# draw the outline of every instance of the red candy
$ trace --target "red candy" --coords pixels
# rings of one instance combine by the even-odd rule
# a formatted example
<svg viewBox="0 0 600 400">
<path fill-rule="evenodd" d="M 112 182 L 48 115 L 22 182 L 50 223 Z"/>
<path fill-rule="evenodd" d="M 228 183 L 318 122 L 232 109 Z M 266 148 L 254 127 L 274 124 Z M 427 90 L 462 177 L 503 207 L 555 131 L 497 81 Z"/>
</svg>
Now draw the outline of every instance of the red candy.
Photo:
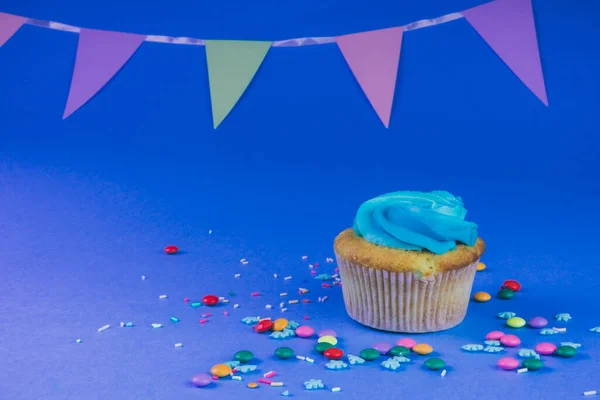
<svg viewBox="0 0 600 400">
<path fill-rule="evenodd" d="M 219 299 L 217 296 L 213 295 L 207 295 L 202 298 L 202 303 L 208 306 L 212 306 L 216 305 L 219 301 Z"/>
<path fill-rule="evenodd" d="M 327 358 L 331 360 L 338 360 L 342 358 L 344 354 L 344 353 L 341 349 L 332 347 L 326 350 L 325 349 L 324 356 Z"/>
<path fill-rule="evenodd" d="M 506 280 L 504 283 L 504 288 L 506 288 L 516 292 L 517 290 L 518 292 L 521 288 L 521 285 L 516 281 L 512 280 Z"/>
<path fill-rule="evenodd" d="M 175 254 L 179 251 L 178 247 L 173 245 L 168 245 L 170 246 L 166 246 L 164 250 L 166 254 Z"/>
<path fill-rule="evenodd" d="M 270 320 L 263 320 L 259 322 L 254 328 L 256 331 L 257 332 L 262 333 L 267 331 L 270 330 L 273 325 L 273 322 Z"/>
</svg>

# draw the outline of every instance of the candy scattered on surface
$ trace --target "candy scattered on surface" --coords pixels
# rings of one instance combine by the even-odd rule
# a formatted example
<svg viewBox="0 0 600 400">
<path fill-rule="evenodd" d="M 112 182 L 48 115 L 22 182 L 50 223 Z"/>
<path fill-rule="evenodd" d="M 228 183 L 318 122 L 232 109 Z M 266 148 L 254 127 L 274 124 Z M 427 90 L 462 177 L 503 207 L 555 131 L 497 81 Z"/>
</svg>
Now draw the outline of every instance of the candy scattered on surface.
<svg viewBox="0 0 600 400">
<path fill-rule="evenodd" d="M 219 301 L 219 299 L 217 296 L 213 295 L 207 295 L 202 298 L 202 303 L 208 306 L 212 306 L 216 305 Z"/>
<path fill-rule="evenodd" d="M 554 355 L 556 355 L 563 358 L 570 358 L 574 356 L 577 352 L 577 351 L 574 347 L 568 346 L 560 346 L 555 350 Z"/>
<path fill-rule="evenodd" d="M 514 280 L 506 280 L 502 286 L 513 291 L 514 292 L 519 291 L 521 288 L 521 284 Z"/>
<path fill-rule="evenodd" d="M 192 384 L 197 387 L 202 387 L 207 386 L 212 382 L 212 378 L 209 374 L 201 373 L 196 375 L 191 379 Z"/>
<path fill-rule="evenodd" d="M 365 359 L 349 354 L 348 353 L 347 358 L 348 360 L 351 365 L 359 364 L 363 364 L 365 363 Z"/>
<path fill-rule="evenodd" d="M 171 255 L 176 254 L 179 250 L 177 246 L 171 245 L 169 245 L 165 247 L 164 252 L 167 254 Z"/>
<path fill-rule="evenodd" d="M 232 370 L 234 369 L 240 365 L 240 362 L 238 361 L 227 361 L 222 363 L 225 364 L 229 366 Z"/>
<path fill-rule="evenodd" d="M 511 290 L 506 288 L 502 288 L 498 293 L 498 298 L 505 300 L 512 299 L 514 296 L 514 291 Z"/>
<path fill-rule="evenodd" d="M 319 338 L 324 336 L 328 336 L 337 337 L 337 336 L 336 332 L 330 329 L 324 329 L 319 332 L 318 335 Z"/>
<path fill-rule="evenodd" d="M 401 363 L 396 360 L 392 359 L 394 358 L 390 358 L 386 360 L 384 360 L 381 364 L 381 366 L 389 370 L 393 370 L 394 371 L 399 368 L 400 368 L 401 364 Z"/>
<path fill-rule="evenodd" d="M 240 373 L 249 373 L 254 371 L 258 368 L 257 367 L 256 365 L 244 364 L 246 365 L 238 365 L 240 366 L 236 367 L 236 371 Z"/>
<path fill-rule="evenodd" d="M 273 325 L 273 323 L 271 320 L 267 319 L 263 320 L 261 320 L 255 327 L 255 331 L 259 333 L 263 333 L 269 331 Z"/>
<path fill-rule="evenodd" d="M 291 348 L 287 347 L 281 347 L 277 349 L 276 349 L 274 353 L 277 358 L 281 359 L 288 359 L 294 356 L 294 352 Z"/>
<path fill-rule="evenodd" d="M 538 316 L 532 318 L 528 321 L 528 325 L 532 328 L 539 329 L 543 328 L 548 325 L 548 321 L 545 318 Z"/>
<path fill-rule="evenodd" d="M 398 362 L 401 363 L 407 363 L 411 361 L 409 358 L 402 356 L 394 356 L 393 359 Z"/>
<path fill-rule="evenodd" d="M 288 390 L 286 390 L 280 394 L 282 395 L 280 396 L 284 396 L 286 397 L 290 396 L 290 394 Z"/>
<path fill-rule="evenodd" d="M 460 348 L 463 350 L 471 352 L 475 352 L 482 351 L 484 347 L 483 345 L 475 344 L 466 344 L 468 345 L 464 345 Z"/>
<path fill-rule="evenodd" d="M 304 338 L 308 338 L 314 335 L 315 332 L 314 329 L 308 326 L 304 325 L 305 326 L 300 326 L 296 328 L 295 332 L 298 337 Z"/>
<path fill-rule="evenodd" d="M 548 328 L 545 328 L 540 331 L 541 336 L 542 335 L 553 335 L 559 333 L 556 330 Z"/>
<path fill-rule="evenodd" d="M 397 346 L 403 346 L 409 349 L 411 349 L 417 344 L 415 340 L 408 338 L 401 338 L 403 339 L 399 339 L 396 343 Z"/>
<path fill-rule="evenodd" d="M 385 354 L 392 356 L 406 356 L 410 354 L 410 350 L 407 348 L 403 346 L 394 346 Z"/>
<path fill-rule="evenodd" d="M 105 325 L 100 328 L 98 328 L 97 332 L 98 330 L 98 332 L 102 332 L 110 328 L 110 325 L 108 324 L 106 325 Z"/>
<path fill-rule="evenodd" d="M 288 320 L 284 318 L 278 318 L 280 319 L 276 319 L 273 323 L 272 330 L 275 331 L 283 331 L 288 325 Z"/>
<path fill-rule="evenodd" d="M 258 383 L 254 382 L 249 382 L 251 383 L 248 383 L 247 387 L 252 389 L 257 388 L 258 388 Z"/>
<path fill-rule="evenodd" d="M 587 391 L 582 394 L 585 396 L 589 396 L 596 395 L 597 393 L 597 391 L 593 390 L 591 391 Z"/>
<path fill-rule="evenodd" d="M 314 390 L 323 389 L 324 387 L 324 385 L 321 380 L 315 379 L 311 379 L 309 380 L 304 382 L 305 389 L 308 390 Z"/>
<path fill-rule="evenodd" d="M 243 350 L 236 352 L 234 356 L 234 360 L 238 361 L 241 363 L 246 363 L 250 362 L 253 358 L 254 356 L 252 352 L 246 350 Z"/>
<path fill-rule="evenodd" d="M 324 343 L 322 342 L 329 343 L 334 346 L 338 343 L 338 341 L 336 337 L 330 336 L 323 336 L 318 339 L 318 343 Z"/>
<path fill-rule="evenodd" d="M 486 265 L 484 263 L 480 262 L 479 262 L 476 269 L 478 271 L 482 271 L 486 269 Z"/>
<path fill-rule="evenodd" d="M 493 331 L 486 334 L 485 339 L 488 340 L 499 340 L 505 335 L 503 332 L 499 331 Z"/>
<path fill-rule="evenodd" d="M 557 348 L 557 346 L 551 343 L 545 342 L 543 343 L 539 343 L 539 344 L 535 346 L 535 351 L 540 354 L 543 355 L 550 355 L 554 353 L 554 352 Z"/>
<path fill-rule="evenodd" d="M 596 327 L 594 327 L 589 329 L 590 332 L 600 333 L 600 326 Z"/>
<path fill-rule="evenodd" d="M 327 369 L 336 370 L 344 369 L 348 368 L 348 365 L 342 361 L 340 360 L 332 360 L 325 364 Z"/>
<path fill-rule="evenodd" d="M 505 346 L 510 347 L 515 347 L 519 345 L 520 345 L 521 341 L 517 336 L 513 335 L 505 335 L 500 338 L 500 342 Z"/>
<path fill-rule="evenodd" d="M 497 314 L 497 317 L 503 319 L 509 319 L 516 316 L 516 313 L 512 312 L 501 312 Z"/>
<path fill-rule="evenodd" d="M 314 346 L 314 350 L 320 354 L 324 354 L 325 351 L 333 347 L 333 345 L 329 343 L 325 342 L 320 342 L 322 343 L 318 343 Z"/>
<path fill-rule="evenodd" d="M 229 376 L 232 372 L 232 368 L 225 364 L 216 364 L 218 365 L 214 365 L 210 370 L 210 373 L 214 376 L 216 376 L 220 378 L 227 376 Z"/>
<path fill-rule="evenodd" d="M 481 291 L 483 292 L 478 292 L 473 295 L 473 299 L 478 302 L 486 302 L 490 300 L 491 299 L 491 295 L 489 293 L 485 292 Z"/>
<path fill-rule="evenodd" d="M 540 360 L 536 358 L 528 358 L 523 361 L 522 364 L 523 367 L 527 368 L 528 371 L 536 371 L 542 368 L 544 363 Z"/>
<path fill-rule="evenodd" d="M 491 353 L 495 353 L 503 351 L 504 349 L 503 347 L 493 346 L 486 346 L 483 350 L 484 352 Z"/>
<path fill-rule="evenodd" d="M 373 348 L 378 351 L 381 355 L 385 355 L 386 354 L 391 350 L 392 346 L 391 344 L 384 342 L 379 342 L 374 345 Z"/>
<path fill-rule="evenodd" d="M 519 367 L 520 364 L 518 360 L 514 358 L 509 357 L 505 357 L 500 359 L 497 363 L 498 367 L 505 370 L 513 370 Z"/>
<path fill-rule="evenodd" d="M 540 356 L 532 349 L 523 348 L 518 350 L 518 355 L 523 358 L 538 358 L 539 360 Z"/>
<path fill-rule="evenodd" d="M 506 325 L 512 328 L 521 328 L 525 326 L 526 325 L 526 321 L 522 318 L 518 317 L 513 317 L 511 318 L 510 318 L 506 321 Z"/>
<path fill-rule="evenodd" d="M 570 346 L 576 349 L 577 349 L 582 346 L 580 345 L 582 344 L 571 342 L 561 342 L 560 345 L 563 346 Z"/>
<path fill-rule="evenodd" d="M 484 341 L 484 343 L 489 346 L 500 346 L 501 344 L 502 343 L 498 340 L 488 340 Z"/>
<path fill-rule="evenodd" d="M 334 360 L 338 360 L 342 358 L 344 354 L 342 350 L 338 348 L 332 347 L 327 349 L 326 349 L 323 354 L 327 359 Z"/>
<path fill-rule="evenodd" d="M 568 313 L 560 313 L 556 315 L 555 318 L 557 321 L 561 321 L 566 322 L 572 319 L 571 315 Z"/>
<path fill-rule="evenodd" d="M 413 352 L 420 355 L 427 355 L 434 351 L 433 350 L 432 346 L 431 346 L 427 344 L 416 344 L 412 349 Z"/>
<path fill-rule="evenodd" d="M 424 362 L 424 366 L 431 370 L 439 370 L 443 369 L 446 365 L 444 361 L 442 359 L 438 358 L 430 358 Z"/>
</svg>

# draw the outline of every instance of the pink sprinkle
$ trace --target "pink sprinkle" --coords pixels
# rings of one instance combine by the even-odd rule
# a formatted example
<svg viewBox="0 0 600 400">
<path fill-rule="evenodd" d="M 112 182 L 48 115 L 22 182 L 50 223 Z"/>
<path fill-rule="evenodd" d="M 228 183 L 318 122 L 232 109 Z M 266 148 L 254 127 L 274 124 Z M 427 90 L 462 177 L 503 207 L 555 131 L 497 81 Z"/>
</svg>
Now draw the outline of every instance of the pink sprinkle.
<svg viewBox="0 0 600 400">
<path fill-rule="evenodd" d="M 232 371 L 232 372 L 236 373 L 234 372 L 238 372 L 239 371 L 235 368 L 233 368 Z"/>
<path fill-rule="evenodd" d="M 339 268 L 335 268 L 334 272 L 337 273 L 339 272 Z"/>
<path fill-rule="evenodd" d="M 213 381 L 214 380 L 218 380 L 219 378 L 216 376 L 212 376 Z"/>
<path fill-rule="evenodd" d="M 254 297 L 260 296 L 260 292 L 255 292 L 251 293 L 251 296 Z"/>
<path fill-rule="evenodd" d="M 309 318 L 306 314 L 304 317 L 304 320 L 308 320 Z"/>
<path fill-rule="evenodd" d="M 184 302 L 189 302 L 190 301 L 189 298 L 185 297 L 187 298 L 184 298 Z"/>
<path fill-rule="evenodd" d="M 275 371 L 271 371 L 269 372 L 265 374 L 264 373 L 264 378 L 270 378 L 276 375 L 276 372 Z"/>
<path fill-rule="evenodd" d="M 259 381 L 257 382 L 261 383 L 268 384 L 270 385 L 272 382 L 272 381 L 265 379 L 261 379 L 263 378 L 257 380 Z"/>
<path fill-rule="evenodd" d="M 303 299 L 302 302 L 305 303 L 310 303 L 310 300 L 308 299 Z"/>
<path fill-rule="evenodd" d="M 315 263 L 314 266 L 318 268 L 319 267 L 319 263 Z"/>
<path fill-rule="evenodd" d="M 229 315 L 228 312 L 224 312 L 224 314 L 223 312 L 224 316 L 228 316 Z"/>
<path fill-rule="evenodd" d="M 198 322 L 201 324 L 205 324 L 203 323 L 209 322 L 209 320 L 205 318 L 202 319 Z"/>
<path fill-rule="evenodd" d="M 316 271 L 315 270 L 311 270 L 311 274 L 316 274 Z"/>
<path fill-rule="evenodd" d="M 331 288 L 331 285 L 326 283 L 323 283 L 321 286 L 325 288 Z"/>
</svg>

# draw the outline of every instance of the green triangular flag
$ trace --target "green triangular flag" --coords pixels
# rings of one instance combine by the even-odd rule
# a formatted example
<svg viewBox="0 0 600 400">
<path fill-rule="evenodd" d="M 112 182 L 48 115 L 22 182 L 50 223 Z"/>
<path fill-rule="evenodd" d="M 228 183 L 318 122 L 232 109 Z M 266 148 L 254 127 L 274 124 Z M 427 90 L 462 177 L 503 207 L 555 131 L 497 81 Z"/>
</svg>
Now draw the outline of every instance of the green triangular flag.
<svg viewBox="0 0 600 400">
<path fill-rule="evenodd" d="M 208 71 L 214 129 L 216 129 L 233 108 L 248 86 L 261 64 L 273 42 L 257 41 L 205 40 Z"/>
</svg>

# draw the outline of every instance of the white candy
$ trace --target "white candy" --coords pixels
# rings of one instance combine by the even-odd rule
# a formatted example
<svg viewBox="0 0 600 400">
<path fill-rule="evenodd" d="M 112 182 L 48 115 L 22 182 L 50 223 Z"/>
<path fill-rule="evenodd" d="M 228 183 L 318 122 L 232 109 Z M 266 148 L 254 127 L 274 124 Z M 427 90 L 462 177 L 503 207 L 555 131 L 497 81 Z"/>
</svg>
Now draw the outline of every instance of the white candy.
<svg viewBox="0 0 600 400">
<path fill-rule="evenodd" d="M 165 294 L 161 295 L 160 294 L 159 299 L 166 299 L 168 296 Z"/>
<path fill-rule="evenodd" d="M 173 345 L 175 346 L 174 347 L 178 348 L 183 347 L 183 344 L 181 343 L 177 343 Z"/>
<path fill-rule="evenodd" d="M 98 329 L 98 332 L 102 332 L 110 328 L 110 325 L 108 324 L 106 325 L 105 325 Z"/>
</svg>

